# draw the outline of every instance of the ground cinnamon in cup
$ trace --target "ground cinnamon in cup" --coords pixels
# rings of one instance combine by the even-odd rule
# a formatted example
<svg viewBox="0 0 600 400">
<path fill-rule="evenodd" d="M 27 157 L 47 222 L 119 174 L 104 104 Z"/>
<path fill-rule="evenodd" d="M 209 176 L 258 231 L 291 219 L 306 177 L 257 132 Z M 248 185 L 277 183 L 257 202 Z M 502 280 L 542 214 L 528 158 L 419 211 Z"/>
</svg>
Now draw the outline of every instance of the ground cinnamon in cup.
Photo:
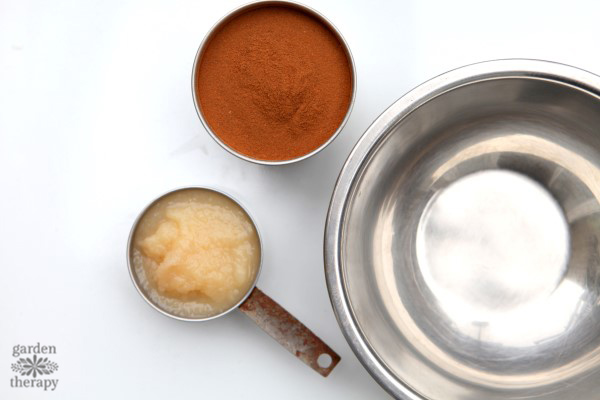
<svg viewBox="0 0 600 400">
<path fill-rule="evenodd" d="M 330 29 L 314 17 L 296 8 L 281 6 L 265 6 L 245 12 L 228 21 L 209 39 L 197 68 L 195 85 L 197 100 L 205 120 L 215 135 L 230 148 L 253 159 L 273 161 L 289 160 L 303 156 L 319 148 L 336 132 L 349 109 L 353 89 L 351 65 L 342 44 Z"/>
</svg>

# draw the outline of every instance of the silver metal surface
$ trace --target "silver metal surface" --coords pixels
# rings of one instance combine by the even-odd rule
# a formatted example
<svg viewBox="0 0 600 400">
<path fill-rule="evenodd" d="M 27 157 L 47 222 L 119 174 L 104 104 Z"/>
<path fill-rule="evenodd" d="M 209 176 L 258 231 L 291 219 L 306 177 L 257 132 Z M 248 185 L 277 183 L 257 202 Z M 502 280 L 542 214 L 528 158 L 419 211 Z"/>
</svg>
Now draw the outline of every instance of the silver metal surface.
<svg viewBox="0 0 600 400">
<path fill-rule="evenodd" d="M 331 202 L 325 233 L 326 277 L 332 303 L 345 336 L 364 366 L 389 393 L 400 399 L 468 400 L 521 399 L 600 399 L 600 77 L 569 66 L 535 60 L 502 60 L 471 65 L 443 74 L 414 89 L 390 107 L 368 129 L 350 155 L 338 179 Z"/>
<path fill-rule="evenodd" d="M 238 8 L 230 12 L 215 24 L 209 31 L 199 46 L 193 65 L 191 83 L 192 95 L 196 111 L 205 129 L 210 135 L 219 145 L 232 154 L 244 160 L 263 165 L 281 165 L 294 163 L 308 158 L 318 153 L 334 141 L 342 130 L 349 118 L 355 101 L 357 80 L 356 79 L 356 69 L 353 57 L 349 47 L 339 30 L 324 16 L 317 11 L 303 4 L 291 1 L 270 0 L 249 3 Z M 196 74 L 206 47 L 215 33 L 225 24 L 237 16 L 248 11 L 267 6 L 277 6 L 295 8 L 317 19 L 324 25 L 331 30 L 343 47 L 350 65 L 352 84 L 352 92 L 348 109 L 343 120 L 338 128 L 327 141 L 318 148 L 311 152 L 302 156 L 293 159 L 277 161 L 262 160 L 253 158 L 240 153 L 230 147 L 221 140 L 218 135 L 213 132 L 203 115 L 202 109 L 196 93 Z"/>
<path fill-rule="evenodd" d="M 259 228 L 252 216 L 244 206 L 232 196 L 218 189 L 198 186 L 192 186 L 188 187 L 184 187 L 172 190 L 163 194 L 155 199 L 146 206 L 138 216 L 134 222 L 129 235 L 127 245 L 127 264 L 130 276 L 135 288 L 144 300 L 153 308 L 164 315 L 180 320 L 187 321 L 207 321 L 224 315 L 236 309 L 249 297 L 256 285 L 262 269 L 263 251 L 263 244 Z M 140 222 L 146 213 L 151 207 L 162 199 L 174 193 L 189 190 L 200 190 L 214 192 L 222 195 L 228 198 L 238 205 L 247 215 L 254 225 L 259 240 L 260 250 L 260 261 L 254 281 L 244 296 L 234 305 L 228 309 L 218 314 L 206 317 L 191 318 L 173 313 L 168 311 L 152 300 L 150 296 L 144 289 L 135 271 L 133 260 L 133 249 L 134 245 L 133 240 L 137 228 Z"/>
</svg>

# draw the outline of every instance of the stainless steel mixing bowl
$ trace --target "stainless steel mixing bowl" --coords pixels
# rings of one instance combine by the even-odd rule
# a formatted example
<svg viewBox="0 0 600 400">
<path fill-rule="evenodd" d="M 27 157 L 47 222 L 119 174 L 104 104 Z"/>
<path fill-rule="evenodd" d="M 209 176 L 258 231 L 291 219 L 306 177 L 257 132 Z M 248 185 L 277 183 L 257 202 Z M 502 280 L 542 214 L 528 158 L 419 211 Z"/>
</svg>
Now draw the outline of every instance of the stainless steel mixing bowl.
<svg viewBox="0 0 600 400">
<path fill-rule="evenodd" d="M 363 365 L 390 394 L 401 399 L 467 400 L 514 399 L 600 399 L 600 77 L 562 64 L 530 60 L 501 60 L 467 66 L 434 78 L 405 95 L 380 116 L 366 132 L 348 158 L 334 190 L 327 221 L 325 236 L 326 277 L 330 296 L 344 334 Z"/>
</svg>

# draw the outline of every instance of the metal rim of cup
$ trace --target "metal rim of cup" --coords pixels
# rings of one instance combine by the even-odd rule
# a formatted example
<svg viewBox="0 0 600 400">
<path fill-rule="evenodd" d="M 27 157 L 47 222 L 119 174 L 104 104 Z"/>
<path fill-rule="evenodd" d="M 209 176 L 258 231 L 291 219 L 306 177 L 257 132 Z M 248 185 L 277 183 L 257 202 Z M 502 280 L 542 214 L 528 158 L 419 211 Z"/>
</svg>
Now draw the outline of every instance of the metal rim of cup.
<svg viewBox="0 0 600 400">
<path fill-rule="evenodd" d="M 334 141 L 346 124 L 350 116 L 355 100 L 357 87 L 356 70 L 355 62 L 347 42 L 346 41 L 339 30 L 323 15 L 312 8 L 300 3 L 290 1 L 274 0 L 266 0 L 249 3 L 241 6 L 228 13 L 215 24 L 212 27 L 205 36 L 198 49 L 193 64 L 191 86 L 193 99 L 196 112 L 201 122 L 208 133 L 219 145 L 230 153 L 244 160 L 254 163 L 264 165 L 282 165 L 294 163 L 308 158 L 318 153 Z M 320 146 L 316 149 L 302 156 L 286 160 L 263 160 L 250 157 L 235 150 L 223 142 L 220 138 L 210 127 L 203 114 L 196 92 L 196 73 L 207 45 L 220 28 L 229 21 L 245 12 L 255 9 L 269 6 L 282 6 L 297 9 L 317 19 L 330 30 L 342 45 L 344 49 L 351 70 L 352 90 L 351 96 L 347 111 L 343 119 L 334 133 Z"/>
<path fill-rule="evenodd" d="M 154 309 L 162 314 L 175 319 L 194 322 L 211 320 L 225 315 L 238 308 L 249 296 L 255 288 L 262 269 L 263 257 L 263 243 L 259 228 L 254 218 L 242 204 L 235 198 L 222 190 L 213 187 L 199 186 L 186 186 L 171 190 L 162 194 L 154 199 L 146 206 L 142 210 L 135 220 L 130 231 L 127 243 L 127 263 L 129 274 L 135 288 L 142 298 Z M 158 202 L 168 196 L 177 192 L 187 191 L 188 190 L 203 190 L 212 192 L 223 196 L 234 202 L 239 207 L 244 211 L 252 223 L 258 236 L 260 256 L 259 260 L 259 264 L 253 281 L 245 294 L 241 297 L 239 301 L 229 308 L 219 313 L 205 317 L 194 318 L 181 316 L 166 310 L 151 300 L 138 281 L 132 259 L 133 257 L 133 238 L 140 222 L 149 210 Z"/>
</svg>

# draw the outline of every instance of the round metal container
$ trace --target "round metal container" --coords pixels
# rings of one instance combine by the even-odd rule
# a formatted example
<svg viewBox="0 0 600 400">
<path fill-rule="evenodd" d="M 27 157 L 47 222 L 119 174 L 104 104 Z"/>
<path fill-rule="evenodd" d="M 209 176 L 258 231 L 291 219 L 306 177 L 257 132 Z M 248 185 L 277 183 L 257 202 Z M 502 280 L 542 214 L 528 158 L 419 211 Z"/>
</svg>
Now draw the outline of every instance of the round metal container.
<svg viewBox="0 0 600 400">
<path fill-rule="evenodd" d="M 127 264 L 130 277 L 134 286 L 143 299 L 153 308 L 164 315 L 180 320 L 187 321 L 208 321 L 224 315 L 236 309 L 246 301 L 255 288 L 262 268 L 263 252 L 263 246 L 259 228 L 249 211 L 236 199 L 223 191 L 213 188 L 198 186 L 188 186 L 169 191 L 161 195 L 148 204 L 140 213 L 134 222 L 130 231 L 127 243 Z M 246 214 L 256 230 L 260 247 L 260 260 L 255 277 L 252 284 L 238 302 L 233 305 L 229 308 L 217 314 L 207 316 L 191 317 L 178 314 L 167 310 L 155 301 L 141 282 L 135 267 L 134 258 L 134 239 L 138 226 L 144 217 L 152 208 L 156 204 L 176 193 L 186 191 L 199 191 L 212 192 L 232 201 Z"/>
<path fill-rule="evenodd" d="M 214 25 L 203 40 L 200 45 L 195 58 L 192 71 L 192 79 L 191 83 L 193 100 L 198 115 L 205 128 L 210 135 L 219 145 L 232 154 L 244 160 L 263 165 L 280 165 L 289 164 L 306 159 L 318 153 L 330 144 L 339 134 L 348 120 L 354 104 L 356 93 L 356 69 L 353 57 L 349 47 L 339 30 L 324 16 L 315 10 L 309 7 L 299 3 L 288 1 L 267 0 L 250 3 L 240 7 L 234 10 L 225 16 Z M 336 130 L 325 143 L 311 152 L 302 156 L 293 159 L 273 161 L 257 159 L 247 156 L 235 150 L 223 142 L 215 132 L 210 127 L 203 114 L 201 105 L 196 92 L 196 74 L 206 48 L 208 44 L 221 27 L 239 15 L 252 10 L 270 6 L 287 7 L 298 10 L 315 18 L 328 28 L 337 39 L 343 47 L 351 70 L 352 88 L 352 92 L 348 108 L 344 118 Z"/>
<path fill-rule="evenodd" d="M 600 77 L 566 65 L 534 60 L 500 60 L 471 65 L 443 74 L 412 90 L 389 108 L 368 129 L 350 155 L 340 175 L 332 197 L 325 232 L 326 277 L 331 300 L 344 335 L 363 365 L 390 394 L 400 399 L 463 400 L 525 399 L 598 399 L 600 391 Z"/>
<path fill-rule="evenodd" d="M 263 247 L 259 228 L 249 212 L 234 198 L 222 191 L 212 188 L 196 186 L 191 186 L 170 191 L 158 197 L 145 207 L 133 224 L 127 243 L 127 263 L 130 276 L 134 286 L 143 299 L 153 308 L 164 315 L 176 319 L 186 321 L 208 321 L 225 315 L 237 308 L 292 354 L 326 378 L 340 361 L 339 355 L 303 324 L 280 305 L 259 289 L 256 285 L 262 266 Z M 253 282 L 241 298 L 229 308 L 213 315 L 201 316 L 191 316 L 169 307 L 160 298 L 144 276 L 143 267 L 136 262 L 135 247 L 136 233 L 144 217 L 155 212 L 152 207 L 159 202 L 172 200 L 172 195 L 192 191 L 209 192 L 220 196 L 234 203 L 248 218 L 255 229 L 259 241 L 260 261 Z"/>
</svg>

